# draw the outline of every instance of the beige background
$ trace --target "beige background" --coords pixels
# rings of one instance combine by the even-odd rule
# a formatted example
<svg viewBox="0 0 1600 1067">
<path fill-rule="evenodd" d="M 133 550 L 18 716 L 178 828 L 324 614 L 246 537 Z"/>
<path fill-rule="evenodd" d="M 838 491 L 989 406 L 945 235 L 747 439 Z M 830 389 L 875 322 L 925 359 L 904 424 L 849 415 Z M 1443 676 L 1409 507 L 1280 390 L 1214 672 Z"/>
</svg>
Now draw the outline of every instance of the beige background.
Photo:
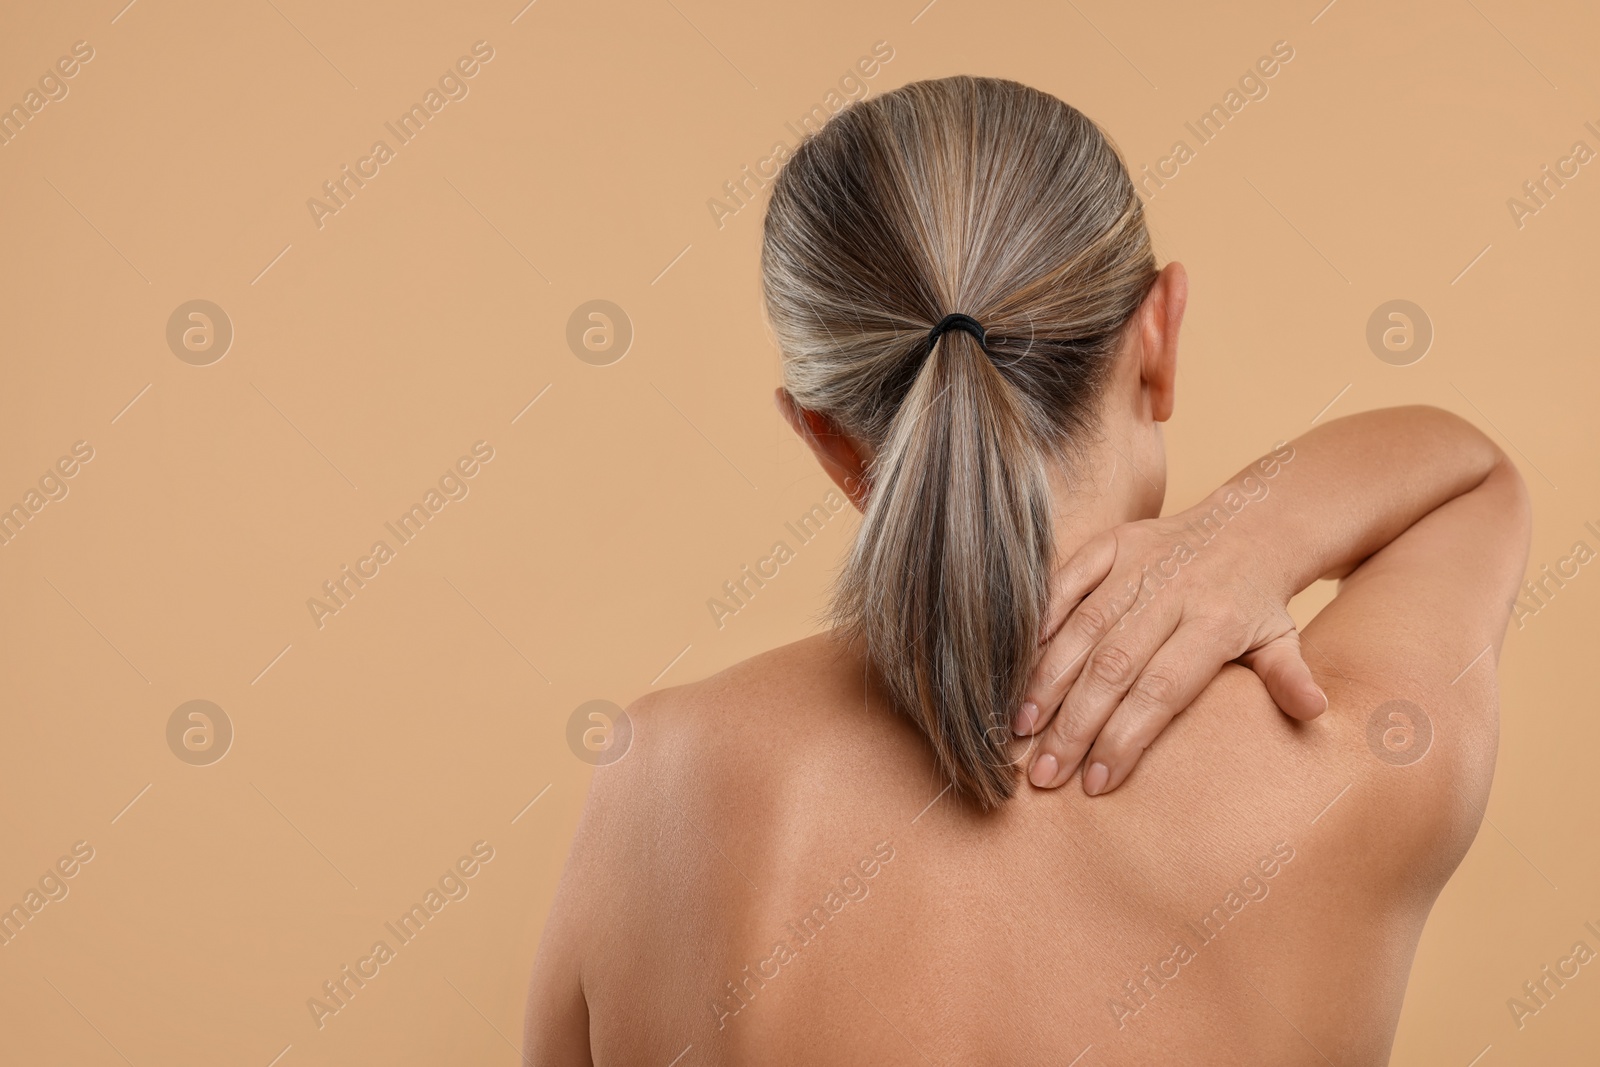
<svg viewBox="0 0 1600 1067">
<path fill-rule="evenodd" d="M 0 413 L 0 505 L 10 506 L 80 439 L 95 455 L 1 552 L 0 905 L 20 902 L 57 858 L 87 840 L 95 855 L 0 953 L 0 1060 L 36 1064 L 514 1064 L 527 974 L 590 772 L 566 741 L 574 708 L 696 678 L 811 629 L 854 523 L 835 521 L 721 630 L 705 604 L 826 489 L 769 404 L 776 363 L 758 306 L 759 203 L 716 224 L 706 202 L 775 144 L 879 40 L 894 49 L 870 91 L 955 72 L 1007 75 L 1063 96 L 1109 128 L 1135 169 L 1155 161 L 1279 39 L 1295 58 L 1148 206 L 1160 256 L 1185 261 L 1193 280 L 1168 500 L 1182 506 L 1275 440 L 1364 407 L 1425 401 L 1471 417 L 1519 459 L 1537 510 L 1530 573 L 1565 556 L 1600 514 L 1592 321 L 1600 167 L 1588 166 L 1519 230 L 1506 201 L 1580 139 L 1600 150 L 1599 19 L 1579 0 L 1188 4 L 905 2 L 751 6 L 718 0 L 630 0 L 320 5 L 301 0 L 9 4 L 0 19 L 0 103 L 18 102 L 77 40 L 95 55 L 0 153 L 0 317 L 6 326 Z M 1593 711 L 1600 567 L 1586 567 L 1506 641 L 1500 764 L 1484 828 L 1425 932 L 1394 1051 L 1396 1064 L 1568 1064 L 1600 1057 L 1600 965 L 1589 966 L 1519 1032 L 1505 1002 L 1600 921 L 1600 733 Z M 480 839 L 495 858 L 320 1031 L 305 1004 Z M 480 439 L 495 459 L 320 630 L 305 605 Z M 306 205 L 480 39 L 495 57 L 320 230 Z M 1425 308 L 1437 335 L 1420 363 L 1381 363 L 1364 341 L 1371 311 L 1397 297 Z M 636 334 L 621 362 L 593 367 L 567 348 L 568 316 L 593 298 L 622 306 Z M 221 361 L 194 367 L 168 349 L 167 318 L 193 298 L 223 307 L 236 335 Z M 236 732 L 223 760 L 192 767 L 167 746 L 168 717 L 193 698 L 219 704 Z"/>
</svg>

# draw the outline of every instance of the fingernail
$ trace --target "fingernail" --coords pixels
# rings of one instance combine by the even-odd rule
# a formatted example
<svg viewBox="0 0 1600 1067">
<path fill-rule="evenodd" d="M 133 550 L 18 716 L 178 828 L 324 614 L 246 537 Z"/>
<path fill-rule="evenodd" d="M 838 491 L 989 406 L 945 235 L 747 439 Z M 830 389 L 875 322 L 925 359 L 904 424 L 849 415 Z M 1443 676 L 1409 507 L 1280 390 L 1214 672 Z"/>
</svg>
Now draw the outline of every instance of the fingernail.
<svg viewBox="0 0 1600 1067">
<path fill-rule="evenodd" d="M 1030 773 L 1030 781 L 1034 786 L 1042 788 L 1048 787 L 1057 775 L 1058 765 L 1055 755 L 1044 753 L 1033 763 Z"/>
<path fill-rule="evenodd" d="M 1084 781 L 1085 792 L 1092 797 L 1100 794 L 1105 787 L 1109 777 L 1109 770 L 1104 764 L 1097 762 L 1091 764 L 1085 774 Z"/>
<path fill-rule="evenodd" d="M 1325 691 L 1318 687 L 1317 686 L 1317 691 L 1324 701 L 1324 712 L 1326 712 L 1330 705 L 1329 699 Z"/>
<path fill-rule="evenodd" d="M 1038 717 L 1038 708 L 1032 701 L 1025 701 L 1019 708 L 1015 717 L 1013 729 L 1016 735 L 1025 736 L 1031 734 Z"/>
</svg>

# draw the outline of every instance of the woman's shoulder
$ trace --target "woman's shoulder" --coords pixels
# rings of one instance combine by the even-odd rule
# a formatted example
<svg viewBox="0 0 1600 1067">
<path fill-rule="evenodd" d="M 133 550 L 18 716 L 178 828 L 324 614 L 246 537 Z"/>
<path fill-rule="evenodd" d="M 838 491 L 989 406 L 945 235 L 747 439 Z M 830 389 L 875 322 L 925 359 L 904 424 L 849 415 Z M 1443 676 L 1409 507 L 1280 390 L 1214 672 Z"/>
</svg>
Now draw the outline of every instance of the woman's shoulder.
<svg viewBox="0 0 1600 1067">
<path fill-rule="evenodd" d="M 579 834 L 600 865 L 663 901 L 683 892 L 707 906 L 737 912 L 787 884 L 797 873 L 833 863 L 838 849 L 875 837 L 881 825 L 903 825 L 944 788 L 927 741 L 907 717 L 894 713 L 868 684 L 865 666 L 833 633 L 825 633 L 766 652 L 695 682 L 648 694 L 628 706 L 631 747 L 621 759 L 596 769 Z"/>
<path fill-rule="evenodd" d="M 728 761 L 739 764 L 782 750 L 789 758 L 813 757 L 891 735 L 912 739 L 920 737 L 902 717 L 891 714 L 870 679 L 865 663 L 835 631 L 826 631 L 741 661 L 703 679 L 643 695 L 626 709 L 635 731 L 633 742 L 652 750 L 655 759 L 693 758 L 702 765 Z"/>
</svg>

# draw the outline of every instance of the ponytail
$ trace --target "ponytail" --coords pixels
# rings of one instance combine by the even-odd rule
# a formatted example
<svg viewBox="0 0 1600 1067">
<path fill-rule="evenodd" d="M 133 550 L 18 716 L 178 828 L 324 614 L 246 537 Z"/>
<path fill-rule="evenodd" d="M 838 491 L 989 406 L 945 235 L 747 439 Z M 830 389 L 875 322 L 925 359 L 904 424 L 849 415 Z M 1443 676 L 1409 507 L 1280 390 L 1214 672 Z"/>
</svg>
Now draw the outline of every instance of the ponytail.
<svg viewBox="0 0 1600 1067">
<path fill-rule="evenodd" d="M 901 404 L 873 467 L 865 521 L 836 590 L 835 620 L 877 666 L 895 704 L 910 713 L 930 739 L 941 768 L 958 790 L 990 809 L 1014 795 L 1017 774 L 1005 750 L 1036 650 L 1051 562 L 1050 500 L 1042 455 L 1018 396 L 973 336 L 946 332 L 935 344 Z"/>
</svg>

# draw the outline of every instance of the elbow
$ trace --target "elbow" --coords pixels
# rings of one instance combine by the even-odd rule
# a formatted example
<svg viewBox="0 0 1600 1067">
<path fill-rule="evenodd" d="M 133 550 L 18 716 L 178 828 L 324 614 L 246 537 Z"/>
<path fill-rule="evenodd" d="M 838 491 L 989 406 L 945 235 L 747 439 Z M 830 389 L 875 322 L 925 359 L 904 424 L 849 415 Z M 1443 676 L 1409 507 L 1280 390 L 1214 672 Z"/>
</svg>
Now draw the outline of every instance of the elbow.
<svg viewBox="0 0 1600 1067">
<path fill-rule="evenodd" d="M 1467 418 L 1447 410 L 1429 405 L 1417 405 L 1402 409 L 1413 415 L 1430 435 L 1450 440 L 1454 449 L 1460 454 L 1471 456 L 1476 474 L 1470 488 L 1477 488 L 1486 484 L 1493 478 L 1506 483 L 1506 491 L 1514 500 L 1518 524 L 1525 530 L 1529 525 L 1531 513 L 1526 486 L 1517 468 L 1505 451 L 1487 434 Z"/>
<path fill-rule="evenodd" d="M 1419 425 L 1432 435 L 1451 439 L 1463 449 L 1480 457 L 1485 474 L 1499 462 L 1505 459 L 1505 454 L 1491 438 L 1467 418 L 1442 408 L 1430 405 L 1414 405 L 1401 409 L 1418 421 Z"/>
<path fill-rule="evenodd" d="M 1520 550 L 1521 565 L 1525 568 L 1531 544 L 1532 520 L 1532 506 L 1531 497 L 1525 480 L 1517 467 L 1505 453 L 1500 452 L 1498 460 L 1484 481 L 1496 480 L 1503 485 L 1506 502 L 1505 512 L 1509 529 L 1508 533 Z"/>
</svg>

